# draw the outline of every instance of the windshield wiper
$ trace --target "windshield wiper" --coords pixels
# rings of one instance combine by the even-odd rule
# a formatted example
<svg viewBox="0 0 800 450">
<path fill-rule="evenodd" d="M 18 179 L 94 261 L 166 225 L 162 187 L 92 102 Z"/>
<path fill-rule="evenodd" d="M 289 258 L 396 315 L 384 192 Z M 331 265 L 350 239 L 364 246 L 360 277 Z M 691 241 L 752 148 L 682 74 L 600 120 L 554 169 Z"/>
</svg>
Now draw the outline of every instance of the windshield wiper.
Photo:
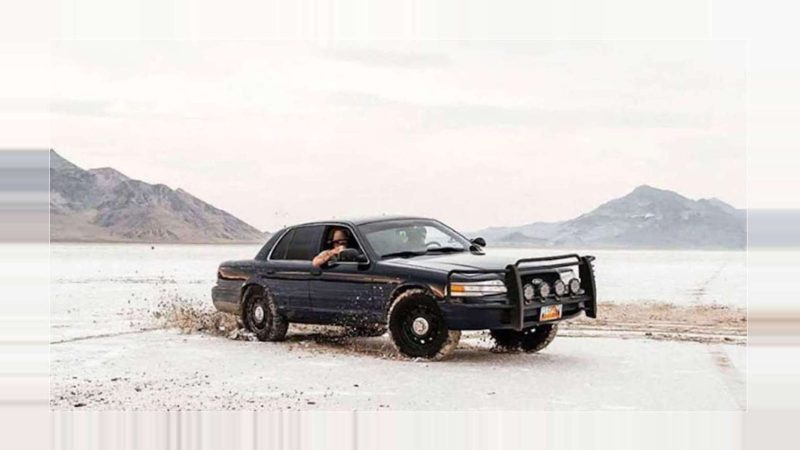
<svg viewBox="0 0 800 450">
<path fill-rule="evenodd" d="M 381 255 L 381 258 L 398 257 L 410 257 L 423 255 L 427 252 L 423 251 L 412 251 L 407 250 L 403 251 L 393 252 Z"/>
<path fill-rule="evenodd" d="M 462 247 L 435 247 L 427 250 L 428 253 L 445 253 L 462 252 L 466 250 Z"/>
</svg>

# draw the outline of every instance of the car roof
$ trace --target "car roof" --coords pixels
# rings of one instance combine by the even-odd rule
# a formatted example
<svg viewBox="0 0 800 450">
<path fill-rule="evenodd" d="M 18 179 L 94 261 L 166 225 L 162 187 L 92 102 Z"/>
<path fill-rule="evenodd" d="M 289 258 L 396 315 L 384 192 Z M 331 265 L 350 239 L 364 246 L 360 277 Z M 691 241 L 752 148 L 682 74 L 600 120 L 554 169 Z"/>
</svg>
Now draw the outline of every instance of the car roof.
<svg viewBox="0 0 800 450">
<path fill-rule="evenodd" d="M 412 219 L 423 220 L 433 220 L 429 218 L 415 216 L 393 215 L 383 215 L 381 216 L 368 216 L 358 217 L 336 218 L 328 220 L 320 220 L 294 225 L 295 226 L 318 224 L 335 223 L 343 223 L 357 226 L 369 223 L 397 220 L 408 220 Z"/>
</svg>

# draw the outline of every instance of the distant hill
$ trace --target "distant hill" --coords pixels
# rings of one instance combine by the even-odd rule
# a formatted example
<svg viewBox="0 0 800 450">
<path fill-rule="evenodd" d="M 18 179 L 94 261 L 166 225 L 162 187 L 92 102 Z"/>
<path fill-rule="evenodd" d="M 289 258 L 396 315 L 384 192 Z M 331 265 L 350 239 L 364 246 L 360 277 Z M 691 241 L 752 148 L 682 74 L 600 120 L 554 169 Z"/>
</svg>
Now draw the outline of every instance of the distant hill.
<svg viewBox="0 0 800 450">
<path fill-rule="evenodd" d="M 536 222 L 520 226 L 487 228 L 470 234 L 484 237 L 489 245 L 587 248 L 655 248 L 678 249 L 742 249 L 746 247 L 747 237 L 746 212 L 715 198 L 691 200 L 675 192 L 642 185 L 623 197 L 612 200 L 587 213 L 570 220 L 559 222 Z"/>
<path fill-rule="evenodd" d="M 52 150 L 50 156 L 50 232 L 52 241 L 144 242 L 151 243 L 211 243 L 264 242 L 265 234 L 230 214 L 198 199 L 182 189 L 174 190 L 162 184 L 150 184 L 129 178 L 113 168 L 102 168 L 85 170 L 71 163 Z"/>
</svg>

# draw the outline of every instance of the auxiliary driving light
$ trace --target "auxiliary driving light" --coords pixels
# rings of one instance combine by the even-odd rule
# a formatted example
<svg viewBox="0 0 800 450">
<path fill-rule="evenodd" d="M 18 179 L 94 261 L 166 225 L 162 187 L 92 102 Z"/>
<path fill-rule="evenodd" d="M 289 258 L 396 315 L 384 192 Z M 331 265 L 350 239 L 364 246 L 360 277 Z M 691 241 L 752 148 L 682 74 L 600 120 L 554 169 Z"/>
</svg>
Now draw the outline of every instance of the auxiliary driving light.
<svg viewBox="0 0 800 450">
<path fill-rule="evenodd" d="M 569 281 L 569 288 L 570 292 L 574 295 L 578 294 L 580 290 L 580 280 L 576 278 L 574 278 Z"/>
<path fill-rule="evenodd" d="M 543 299 L 549 296 L 550 294 L 550 289 L 549 285 L 545 282 L 541 282 L 538 286 L 539 296 Z"/>
<path fill-rule="evenodd" d="M 532 284 L 526 284 L 523 289 L 523 295 L 525 299 L 529 301 L 533 299 L 535 295 L 535 290 Z"/>
<path fill-rule="evenodd" d="M 566 294 L 567 292 L 567 287 L 565 283 L 561 280 L 559 279 L 553 283 L 553 288 L 556 295 L 557 296 L 562 296 Z"/>
</svg>

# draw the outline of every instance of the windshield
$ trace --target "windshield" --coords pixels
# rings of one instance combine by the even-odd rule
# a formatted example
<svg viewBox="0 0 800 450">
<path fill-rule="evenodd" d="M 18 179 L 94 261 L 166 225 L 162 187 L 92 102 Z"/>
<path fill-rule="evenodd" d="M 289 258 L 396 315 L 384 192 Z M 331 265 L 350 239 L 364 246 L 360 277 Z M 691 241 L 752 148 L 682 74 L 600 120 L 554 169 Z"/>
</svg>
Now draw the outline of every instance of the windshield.
<svg viewBox="0 0 800 450">
<path fill-rule="evenodd" d="M 360 230 L 376 253 L 382 257 L 401 256 L 411 256 L 429 253 L 462 252 L 469 249 L 471 243 L 454 231 L 442 224 L 432 220 L 414 219 L 412 220 L 397 220 L 371 223 L 360 226 Z"/>
</svg>

